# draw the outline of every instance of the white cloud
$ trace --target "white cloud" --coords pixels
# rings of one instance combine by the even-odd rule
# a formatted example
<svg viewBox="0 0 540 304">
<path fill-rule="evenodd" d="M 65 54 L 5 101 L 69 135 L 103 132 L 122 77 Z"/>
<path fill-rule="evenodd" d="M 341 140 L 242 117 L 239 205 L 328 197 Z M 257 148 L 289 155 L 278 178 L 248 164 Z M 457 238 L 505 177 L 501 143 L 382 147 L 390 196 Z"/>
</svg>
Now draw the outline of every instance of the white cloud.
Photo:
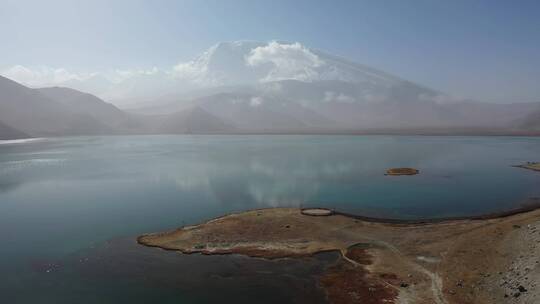
<svg viewBox="0 0 540 304">
<path fill-rule="evenodd" d="M 464 99 L 459 97 L 451 96 L 444 94 L 430 95 L 422 93 L 418 95 L 419 100 L 425 101 L 434 102 L 438 104 L 448 104 L 462 102 L 464 101 Z"/>
<path fill-rule="evenodd" d="M 114 99 L 118 100 L 128 97 L 132 97 L 137 94 L 141 95 L 142 92 L 150 92 L 150 95 L 163 94 L 164 86 L 169 84 L 173 79 L 170 72 L 163 71 L 155 67 L 147 69 L 139 69 L 111 70 L 99 72 L 73 72 L 63 68 L 56 68 L 44 66 L 38 67 L 28 67 L 20 65 L 17 65 L 0 70 L 0 75 L 4 76 L 29 87 L 37 88 L 41 87 L 60 86 L 68 87 L 97 95 L 98 96 L 107 100 Z"/>
<path fill-rule="evenodd" d="M 354 98 L 349 96 L 342 93 L 341 93 L 337 96 L 336 100 L 339 102 L 351 103 L 355 102 L 355 100 Z"/>
<path fill-rule="evenodd" d="M 1 71 L 1 74 L 6 77 L 31 87 L 38 87 L 59 85 L 72 80 L 83 81 L 90 78 L 95 75 L 92 73 L 81 73 L 83 74 L 72 73 L 63 68 L 54 68 L 46 67 L 30 68 L 20 65 L 16 65 Z"/>
<path fill-rule="evenodd" d="M 258 106 L 262 105 L 262 104 L 264 101 L 262 97 L 252 97 L 250 101 L 250 106 L 254 107 L 258 107 Z"/>
<path fill-rule="evenodd" d="M 272 82 L 268 83 L 264 83 L 264 85 L 260 86 L 261 90 L 267 93 L 272 94 L 278 93 L 282 93 L 284 89 L 282 83 L 276 82 Z"/>
<path fill-rule="evenodd" d="M 368 93 L 364 95 L 363 94 L 362 98 L 365 102 L 372 103 L 377 103 L 384 102 L 389 98 L 385 95 L 377 94 L 372 94 Z"/>
<path fill-rule="evenodd" d="M 274 41 L 262 46 L 252 49 L 245 59 L 247 64 L 253 67 L 271 64 L 272 67 L 267 75 L 260 81 L 272 81 L 288 79 L 293 79 L 303 81 L 311 81 L 319 78 L 319 74 L 316 69 L 326 64 L 323 60 L 299 43 L 288 44 L 284 44 Z"/>
<path fill-rule="evenodd" d="M 243 100 L 239 98 L 231 98 L 230 97 L 229 102 L 234 105 L 236 104 L 240 104 L 244 103 L 244 100 Z"/>
<path fill-rule="evenodd" d="M 323 101 L 328 102 L 334 102 L 334 101 L 346 103 L 354 103 L 355 101 L 355 99 L 353 97 L 346 95 L 342 93 L 338 93 L 331 91 L 325 91 L 325 95 Z"/>
<path fill-rule="evenodd" d="M 137 69 L 119 70 L 119 69 L 106 73 L 104 73 L 104 77 L 114 83 L 118 83 L 128 79 L 140 76 L 152 76 L 157 74 L 161 72 L 157 67 L 154 67 L 149 69 Z"/>
<path fill-rule="evenodd" d="M 60 85 L 73 81 L 78 81 L 83 82 L 95 77 L 100 77 L 112 83 L 119 83 L 126 80 L 140 76 L 150 76 L 158 74 L 161 71 L 156 67 L 149 69 L 144 69 L 114 70 L 103 72 L 79 73 L 71 72 L 64 68 L 54 68 L 45 66 L 37 67 L 27 67 L 20 65 L 16 65 L 0 71 L 0 73 L 6 77 L 31 87 L 40 87 Z"/>
<path fill-rule="evenodd" d="M 173 67 L 173 74 L 172 74 L 175 78 L 192 82 L 200 84 L 204 84 L 207 72 L 207 65 L 201 62 L 193 61 L 189 61 L 191 62 L 180 63 Z"/>
</svg>

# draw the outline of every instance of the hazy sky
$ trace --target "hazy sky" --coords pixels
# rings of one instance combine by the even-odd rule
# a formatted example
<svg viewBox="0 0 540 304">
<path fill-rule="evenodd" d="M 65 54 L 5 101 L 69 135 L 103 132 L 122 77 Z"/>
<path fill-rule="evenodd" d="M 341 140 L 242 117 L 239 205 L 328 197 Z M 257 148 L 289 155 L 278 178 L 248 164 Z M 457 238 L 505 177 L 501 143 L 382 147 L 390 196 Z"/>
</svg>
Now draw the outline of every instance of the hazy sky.
<svg viewBox="0 0 540 304">
<path fill-rule="evenodd" d="M 449 1 L 428 0 L 424 1 L 294 1 L 290 0 L 242 1 L 144 1 L 136 0 L 114 1 L 46 1 L 0 0 L 0 71 L 19 65 L 32 69 L 47 67 L 78 73 L 114 70 L 165 68 L 193 58 L 217 42 L 248 39 L 266 41 L 277 39 L 302 43 L 306 46 L 325 50 L 419 83 L 458 96 L 490 101 L 540 101 L 540 1 Z"/>
</svg>

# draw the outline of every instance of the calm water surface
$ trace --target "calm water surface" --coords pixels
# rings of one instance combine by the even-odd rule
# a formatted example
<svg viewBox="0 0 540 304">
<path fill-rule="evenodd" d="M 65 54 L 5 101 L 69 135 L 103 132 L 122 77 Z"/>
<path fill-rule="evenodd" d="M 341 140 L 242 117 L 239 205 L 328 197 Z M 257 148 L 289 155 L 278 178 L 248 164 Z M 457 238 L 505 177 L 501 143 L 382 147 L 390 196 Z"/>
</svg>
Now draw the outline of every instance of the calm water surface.
<svg viewBox="0 0 540 304">
<path fill-rule="evenodd" d="M 226 213 L 255 208 L 282 206 L 325 206 L 348 212 L 374 216 L 401 218 L 423 218 L 481 214 L 513 208 L 530 198 L 540 196 L 540 173 L 510 167 L 525 161 L 540 161 L 540 138 L 511 137 L 345 136 L 254 136 L 142 136 L 54 138 L 25 143 L 0 144 L 0 230 L 2 234 L 0 252 L 0 295 L 12 303 L 207 303 L 216 300 L 215 294 L 231 297 L 240 302 L 293 302 L 296 297 L 306 298 L 317 293 L 308 274 L 319 273 L 321 262 L 312 260 L 271 262 L 239 257 L 211 257 L 185 256 L 137 246 L 132 240 L 137 234 L 168 229 L 181 225 L 194 223 Z M 416 166 L 422 174 L 412 177 L 387 177 L 383 175 L 387 167 Z M 291 295 L 290 285 L 297 291 Z"/>
</svg>

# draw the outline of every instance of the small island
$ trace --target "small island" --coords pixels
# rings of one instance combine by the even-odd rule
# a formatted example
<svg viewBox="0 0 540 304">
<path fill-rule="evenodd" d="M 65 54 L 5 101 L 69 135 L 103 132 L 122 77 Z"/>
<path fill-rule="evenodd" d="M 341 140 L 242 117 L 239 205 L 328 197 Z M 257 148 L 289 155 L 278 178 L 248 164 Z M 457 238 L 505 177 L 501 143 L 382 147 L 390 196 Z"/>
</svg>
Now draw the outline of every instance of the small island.
<svg viewBox="0 0 540 304">
<path fill-rule="evenodd" d="M 540 162 L 527 162 L 527 163 L 520 165 L 516 165 L 515 167 L 527 169 L 535 171 L 540 171 Z"/>
<path fill-rule="evenodd" d="M 329 303 L 413 303 L 417 304 L 508 303 L 510 298 L 516 303 L 539 303 L 540 293 L 535 282 L 540 281 L 540 268 L 536 266 L 540 255 L 540 210 L 536 205 L 499 214 L 470 218 L 409 221 L 405 220 L 388 220 L 349 215 L 322 208 L 307 209 L 281 208 L 255 210 L 223 216 L 199 225 L 183 227 L 172 231 L 146 234 L 139 237 L 138 242 L 142 245 L 177 251 L 187 254 L 199 253 L 208 255 L 221 254 L 237 254 L 268 259 L 285 258 L 305 258 L 321 252 L 336 251 L 342 256 L 336 263 L 328 267 L 317 280 L 326 294 Z"/>
<path fill-rule="evenodd" d="M 419 170 L 412 168 L 391 168 L 386 171 L 385 175 L 393 176 L 410 175 L 415 175 L 419 174 Z"/>
</svg>

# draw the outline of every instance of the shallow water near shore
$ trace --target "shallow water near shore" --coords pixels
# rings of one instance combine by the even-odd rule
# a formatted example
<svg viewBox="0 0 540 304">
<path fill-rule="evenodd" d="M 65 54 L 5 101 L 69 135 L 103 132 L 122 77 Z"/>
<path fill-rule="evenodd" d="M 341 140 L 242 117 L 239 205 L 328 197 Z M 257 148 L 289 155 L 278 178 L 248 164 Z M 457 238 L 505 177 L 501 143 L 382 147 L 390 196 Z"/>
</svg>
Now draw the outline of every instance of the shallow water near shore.
<svg viewBox="0 0 540 304">
<path fill-rule="evenodd" d="M 240 255 L 207 256 L 197 255 L 183 255 L 176 252 L 144 247 L 138 244 L 131 238 L 119 238 L 102 243 L 98 246 L 84 249 L 53 262 L 55 266 L 51 272 L 41 271 L 34 274 L 31 287 L 33 292 L 20 294 L 15 297 L 8 297 L 8 302 L 33 303 L 188 303 L 215 303 L 219 302 L 254 303 L 325 303 L 325 296 L 323 291 L 317 287 L 316 277 L 328 266 L 338 259 L 338 253 L 323 253 L 310 258 L 269 260 L 248 258 Z"/>
<path fill-rule="evenodd" d="M 540 173 L 510 166 L 529 161 L 540 161 L 540 138 L 508 137 L 352 136 L 254 136 L 133 136 L 56 138 L 0 145 L 0 228 L 4 232 L 0 254 L 0 294 L 11 303 L 93 303 L 147 303 L 155 299 L 160 303 L 213 303 L 219 294 L 247 302 L 265 299 L 270 303 L 317 293 L 312 276 L 326 263 L 316 260 L 282 261 L 264 261 L 239 257 L 186 256 L 137 245 L 133 239 L 138 234 L 169 229 L 206 220 L 223 214 L 257 208 L 285 206 L 313 206 L 333 208 L 343 212 L 370 216 L 409 219 L 475 215 L 511 209 L 530 198 L 540 196 Z M 413 167 L 420 170 L 420 175 L 399 177 L 383 176 L 389 167 Z M 296 286 L 294 293 L 286 286 Z"/>
</svg>

